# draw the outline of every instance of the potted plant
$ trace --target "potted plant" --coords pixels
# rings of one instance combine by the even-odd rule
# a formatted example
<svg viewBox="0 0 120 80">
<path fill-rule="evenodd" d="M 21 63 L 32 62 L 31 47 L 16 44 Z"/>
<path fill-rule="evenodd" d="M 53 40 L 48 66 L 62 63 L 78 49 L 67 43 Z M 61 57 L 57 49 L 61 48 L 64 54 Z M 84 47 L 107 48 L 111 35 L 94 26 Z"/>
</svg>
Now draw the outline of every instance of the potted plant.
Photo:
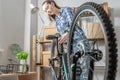
<svg viewBox="0 0 120 80">
<path fill-rule="evenodd" d="M 27 70 L 27 63 L 28 53 L 24 51 L 21 51 L 16 54 L 17 57 L 20 61 L 20 72 L 25 73 Z"/>
</svg>

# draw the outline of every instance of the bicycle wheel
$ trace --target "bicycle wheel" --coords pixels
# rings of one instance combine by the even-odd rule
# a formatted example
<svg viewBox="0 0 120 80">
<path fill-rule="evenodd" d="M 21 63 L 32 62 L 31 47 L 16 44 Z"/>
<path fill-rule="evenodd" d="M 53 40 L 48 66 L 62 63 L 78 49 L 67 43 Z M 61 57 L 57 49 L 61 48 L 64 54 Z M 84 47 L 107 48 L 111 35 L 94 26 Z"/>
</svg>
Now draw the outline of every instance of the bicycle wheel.
<svg viewBox="0 0 120 80">
<path fill-rule="evenodd" d="M 75 27 L 80 26 L 84 32 L 86 36 L 89 41 L 91 47 L 89 52 L 83 52 L 85 53 L 89 53 L 90 55 L 90 63 L 88 71 L 89 69 L 89 74 L 86 74 L 90 77 L 87 79 L 83 79 L 86 80 L 115 80 L 117 67 L 117 47 L 115 34 L 113 26 L 110 19 L 109 18 L 107 14 L 101 6 L 102 5 L 97 4 L 93 2 L 87 2 L 79 7 L 73 19 L 70 29 L 69 35 L 68 48 L 68 52 L 67 57 L 68 67 L 74 64 L 78 65 L 70 58 L 73 58 L 73 50 L 74 38 L 75 32 L 77 28 Z M 77 68 L 75 65 L 74 69 L 75 67 L 74 71 L 71 71 L 69 68 L 69 75 L 70 77 L 72 73 L 72 78 L 69 80 L 74 80 L 77 78 L 73 78 L 78 74 L 75 73 Z M 80 59 L 82 57 L 81 55 Z M 79 25 L 78 23 L 79 21 Z M 85 54 L 84 55 L 85 57 Z"/>
<path fill-rule="evenodd" d="M 55 67 L 55 62 L 57 59 L 57 55 L 55 53 L 56 40 L 57 39 L 53 39 L 51 51 L 51 57 L 49 61 L 49 65 L 51 70 L 52 76 L 52 80 L 57 80 L 57 69 Z"/>
</svg>

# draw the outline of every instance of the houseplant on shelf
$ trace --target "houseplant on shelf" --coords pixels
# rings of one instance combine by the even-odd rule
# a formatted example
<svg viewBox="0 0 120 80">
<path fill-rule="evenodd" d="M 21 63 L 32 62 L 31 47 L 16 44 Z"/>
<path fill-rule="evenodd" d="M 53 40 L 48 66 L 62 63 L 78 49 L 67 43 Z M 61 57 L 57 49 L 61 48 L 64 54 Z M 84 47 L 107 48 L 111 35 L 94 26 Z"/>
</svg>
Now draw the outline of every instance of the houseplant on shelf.
<svg viewBox="0 0 120 80">
<path fill-rule="evenodd" d="M 24 51 L 21 51 L 16 54 L 17 57 L 20 61 L 20 68 L 19 68 L 21 73 L 26 73 L 27 71 L 27 63 L 28 53 Z"/>
</svg>

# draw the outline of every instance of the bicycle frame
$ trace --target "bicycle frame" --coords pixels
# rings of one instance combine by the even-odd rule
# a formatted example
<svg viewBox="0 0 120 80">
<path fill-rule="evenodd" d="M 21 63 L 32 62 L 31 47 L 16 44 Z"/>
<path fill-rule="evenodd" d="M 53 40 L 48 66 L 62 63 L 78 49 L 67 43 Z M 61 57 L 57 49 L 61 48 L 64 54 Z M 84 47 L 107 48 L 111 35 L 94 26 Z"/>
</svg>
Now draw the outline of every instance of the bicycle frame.
<svg viewBox="0 0 120 80">
<path fill-rule="evenodd" d="M 54 78 L 54 80 L 62 80 L 62 74 L 61 76 L 62 70 L 65 78 L 65 80 L 69 80 L 68 77 L 67 68 L 67 64 L 65 64 L 65 60 L 63 50 L 61 51 L 59 51 L 58 40 L 59 35 L 57 34 L 58 35 L 53 36 L 55 35 L 49 35 L 48 34 L 47 39 L 53 39 L 53 43 L 55 43 L 57 48 L 57 56 L 53 57 L 49 59 L 49 63 L 52 73 L 52 74 Z M 56 71 L 55 73 L 54 61 L 59 61 L 59 66 L 57 67 L 61 69 L 57 72 L 59 72 L 58 74 L 60 75 L 57 75 L 57 73 Z M 55 48 L 54 46 L 53 48 Z M 61 46 L 62 46 L 62 45 L 61 44 Z M 51 52 L 51 54 L 52 54 L 52 53 Z"/>
</svg>

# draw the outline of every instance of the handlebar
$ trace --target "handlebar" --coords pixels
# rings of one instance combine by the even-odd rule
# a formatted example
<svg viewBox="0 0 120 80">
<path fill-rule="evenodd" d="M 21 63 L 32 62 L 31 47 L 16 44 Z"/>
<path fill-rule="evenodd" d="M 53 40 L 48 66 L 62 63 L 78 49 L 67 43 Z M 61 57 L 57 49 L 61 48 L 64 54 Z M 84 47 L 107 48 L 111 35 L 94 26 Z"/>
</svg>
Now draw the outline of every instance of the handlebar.
<svg viewBox="0 0 120 80">
<path fill-rule="evenodd" d="M 59 35 L 61 34 L 57 33 L 54 35 L 48 35 L 47 34 L 46 39 L 50 40 L 57 39 L 61 36 Z"/>
</svg>

